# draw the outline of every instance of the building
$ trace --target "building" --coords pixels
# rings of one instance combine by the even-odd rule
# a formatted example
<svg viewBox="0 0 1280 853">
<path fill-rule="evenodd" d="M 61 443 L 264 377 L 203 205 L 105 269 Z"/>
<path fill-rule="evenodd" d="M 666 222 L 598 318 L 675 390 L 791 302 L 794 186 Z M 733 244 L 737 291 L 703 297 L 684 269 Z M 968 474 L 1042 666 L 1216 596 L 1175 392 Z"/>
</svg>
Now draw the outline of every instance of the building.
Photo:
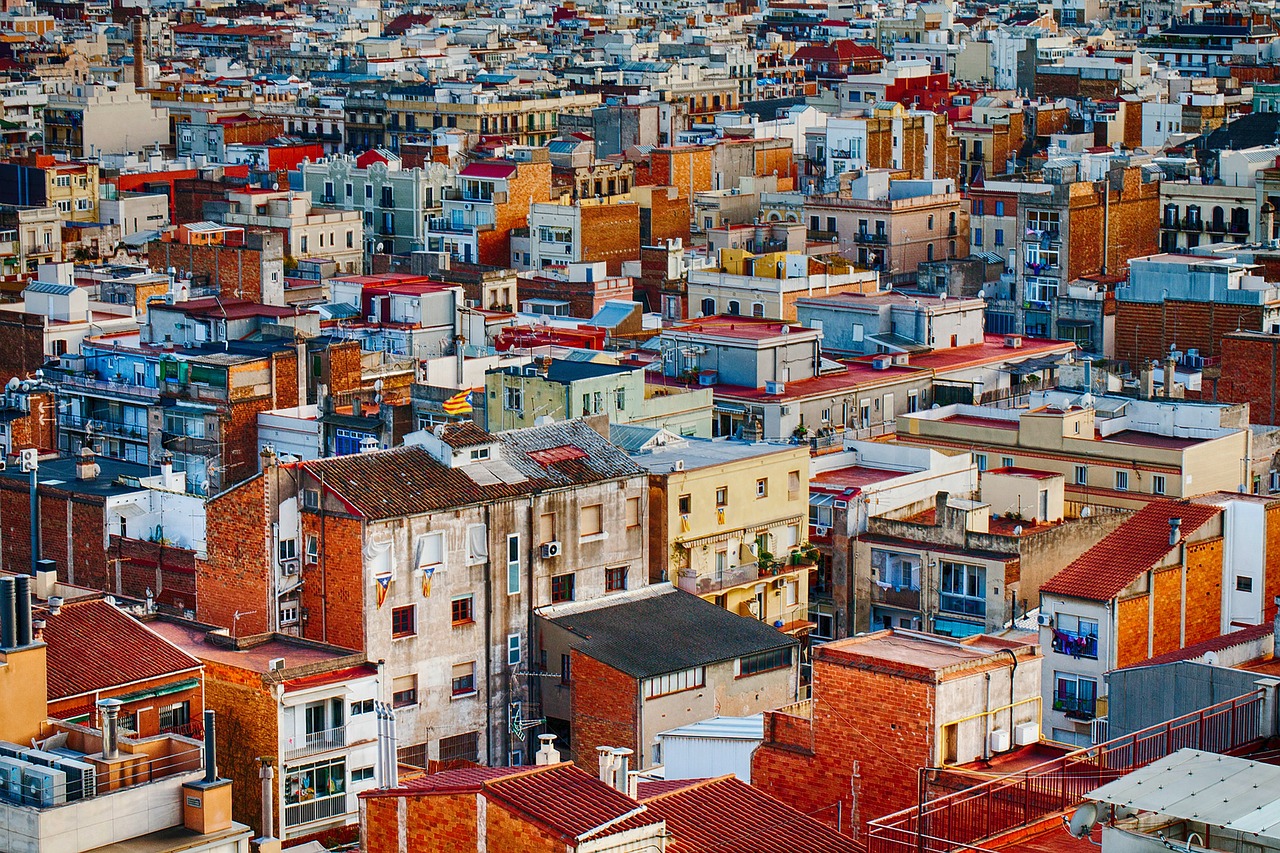
<svg viewBox="0 0 1280 853">
<path fill-rule="evenodd" d="M 56 210 L 62 222 L 99 222 L 99 165 L 95 162 L 65 162 L 48 155 L 32 154 L 29 164 L 15 163 L 0 164 L 0 203 L 25 207 L 50 207 Z"/>
<path fill-rule="evenodd" d="M 701 721 L 723 713 L 734 716 L 751 715 L 795 701 L 800 689 L 798 641 L 759 620 L 735 615 L 666 584 L 655 584 L 595 601 L 556 604 L 539 610 L 540 654 L 546 654 L 549 668 L 559 665 L 560 680 L 543 685 L 543 709 L 551 729 L 563 736 L 566 729 L 574 760 L 585 768 L 598 769 L 600 747 L 619 747 L 633 751 L 636 770 L 662 764 L 660 734 L 673 726 Z"/>
<path fill-rule="evenodd" d="M 797 300 L 815 296 L 874 293 L 879 290 L 880 280 L 875 272 L 855 267 L 839 255 L 818 259 L 804 253 L 783 251 L 754 254 L 743 249 L 720 248 L 714 265 L 703 269 L 693 268 L 688 271 L 686 299 L 695 317 L 713 317 L 719 314 L 796 321 Z"/>
<path fill-rule="evenodd" d="M 0 796 L 0 839 L 12 853 L 36 853 L 49 849 L 83 853 L 125 843 L 164 853 L 197 849 L 209 853 L 244 853 L 248 848 L 250 829 L 231 820 L 232 782 L 218 776 L 216 748 L 203 752 L 199 741 L 176 733 L 137 738 L 122 730 L 113 702 L 99 708 L 100 727 L 53 719 L 49 714 L 47 691 L 51 677 L 48 642 L 36 636 L 29 576 L 0 577 L 0 597 L 11 603 L 0 611 L 0 689 L 7 699 L 0 710 L 0 743 L 6 768 L 22 780 L 20 791 Z M 94 648 L 94 662 L 105 663 L 104 652 L 128 658 L 129 649 Z M 168 654 L 188 661 L 188 657 L 169 646 Z M 60 614 L 52 613 L 45 620 L 45 631 Z M 41 594 L 66 591 L 57 585 Z"/>
<path fill-rule="evenodd" d="M 562 114 L 587 114 L 602 102 L 599 94 L 576 94 L 566 91 L 522 87 L 511 89 L 490 89 L 479 82 L 458 81 L 436 86 L 427 85 L 395 87 L 388 91 L 384 102 L 386 113 L 384 131 L 394 151 L 407 142 L 429 136 L 434 129 L 443 128 L 465 132 L 473 138 L 500 136 L 522 146 L 543 146 L 557 136 L 558 117 Z M 348 128 L 348 146 L 359 149 L 359 143 L 352 145 L 352 129 Z M 352 122 L 349 106 L 348 125 Z"/>
<path fill-rule="evenodd" d="M 185 224 L 159 240 L 149 241 L 146 248 L 147 263 L 154 271 L 163 272 L 172 269 L 185 272 L 195 289 L 210 288 L 222 298 L 242 299 L 279 307 L 286 304 L 285 271 L 286 240 L 284 235 L 268 230 L 246 231 L 242 228 L 223 226 L 207 222 Z"/>
<path fill-rule="evenodd" d="M 227 636 L 191 622 L 162 617 L 147 624 L 155 633 L 186 654 L 199 659 L 205 674 L 203 699 L 218 716 L 218 745 L 227 773 L 236 786 L 232 810 L 259 835 L 289 841 L 358 823 L 358 795 L 381 782 L 387 769 L 378 766 L 378 731 L 375 707 L 381 705 L 377 667 L 349 650 L 277 634 Z M 263 758 L 274 766 L 272 827 L 263 827 L 260 769 Z"/>
<path fill-rule="evenodd" d="M 369 254 L 401 254 L 426 249 L 426 229 L 429 218 L 438 217 L 445 190 L 452 187 L 455 170 L 446 164 L 432 162 L 410 168 L 405 167 L 400 157 L 390 151 L 374 149 L 359 155 L 335 154 L 314 162 L 305 161 L 299 165 L 297 173 L 302 189 L 310 193 L 314 202 L 347 210 L 359 210 L 362 216 L 364 236 Z"/>
<path fill-rule="evenodd" d="M 903 782 L 919 767 L 962 766 L 1039 740 L 1041 654 L 1033 641 L 977 635 L 959 642 L 896 628 L 816 646 L 813 651 L 813 700 L 765 714 L 765 741 L 752 757 L 752 786 L 829 825 L 842 824 L 855 841 L 863 837 L 868 822 L 917 804 L 918 787 Z"/>
<path fill-rule="evenodd" d="M 349 274 L 361 274 L 364 270 L 365 248 L 362 217 L 356 211 L 325 207 L 313 207 L 310 195 L 266 190 L 245 189 L 227 192 L 229 208 L 223 215 L 224 224 L 248 231 L 268 230 L 283 234 L 285 255 L 297 263 L 306 260 L 325 259 L 335 262 L 339 271 Z"/>
<path fill-rule="evenodd" d="M 883 353 L 935 351 L 980 344 L 985 341 L 983 322 L 985 304 L 981 299 L 947 298 L 945 291 L 939 296 L 890 292 L 806 298 L 796 301 L 796 319 L 802 325 L 823 331 L 823 352 L 849 356 Z"/>
<path fill-rule="evenodd" d="M 485 376 L 485 408 L 487 428 L 493 432 L 531 426 L 545 418 L 559 421 L 573 418 L 603 416 L 611 423 L 662 428 L 679 435 L 709 437 L 711 432 L 711 391 L 703 388 L 680 390 L 647 383 L 645 369 L 637 365 L 613 363 L 609 360 L 581 361 L 554 358 L 488 371 Z"/>
<path fill-rule="evenodd" d="M 662 578 L 731 612 L 757 619 L 799 637 L 807 634 L 812 554 L 807 552 L 807 520 L 809 471 L 809 447 L 756 444 L 728 438 L 684 441 L 666 438 L 663 443 L 631 456 L 650 473 L 651 525 L 649 531 L 650 570 L 654 579 Z"/>
<path fill-rule="evenodd" d="M 426 250 L 446 253 L 464 262 L 506 267 L 510 264 L 512 230 L 528 227 L 530 204 L 550 201 L 551 185 L 551 165 L 545 151 L 539 150 L 529 162 L 517 162 L 501 160 L 473 162 L 459 172 L 454 187 L 444 193 L 441 216 L 429 218 L 426 235 Z"/>
<path fill-rule="evenodd" d="M 569 203 L 535 203 L 529 206 L 527 248 L 522 250 L 518 244 L 520 239 L 513 235 L 511 265 L 518 269 L 539 270 L 574 263 L 605 262 L 609 275 L 619 275 L 623 263 L 639 255 L 641 208 L 627 195 L 599 199 L 582 198 Z"/>
<path fill-rule="evenodd" d="M 1250 431 L 1235 423 L 1239 415 L 1225 406 L 1114 398 L 1097 398 L 1094 408 L 1069 404 L 1067 394 L 1039 396 L 1031 410 L 1013 410 L 957 404 L 898 416 L 898 441 L 942 449 L 951 448 L 972 451 L 980 469 L 1013 467 L 1055 472 L 1064 475 L 1066 500 L 1135 509 L 1151 501 L 1223 490 L 1234 491 L 1249 483 Z"/>
<path fill-rule="evenodd" d="M 526 675 L 541 665 L 531 635 L 533 611 L 548 604 L 587 600 L 646 584 L 647 478 L 642 470 L 580 420 L 491 435 L 468 421 L 413 435 L 407 447 L 284 464 L 268 455 L 261 473 L 209 501 L 208 558 L 197 575 L 198 619 L 248 634 L 279 631 L 355 650 L 384 663 L 382 700 L 395 706 L 402 763 L 420 767 L 444 757 L 497 765 L 527 759 L 525 743 L 515 739 L 512 719 L 538 720 L 542 679 Z"/>
<path fill-rule="evenodd" d="M 0 205 L 0 237 L 8 238 L 0 241 L 0 266 L 3 272 L 0 278 L 0 291 L 10 298 L 19 295 L 23 285 L 35 275 L 40 265 L 62 261 L 62 217 L 60 211 L 50 206 Z"/>
<path fill-rule="evenodd" d="M 48 104 L 43 112 L 45 153 L 74 158 L 92 158 L 108 155 L 125 155 L 152 149 L 170 143 L 169 117 L 167 108 L 154 106 L 149 95 L 136 90 L 132 82 L 104 82 L 75 78 L 58 83 L 48 96 Z"/>
<path fill-rule="evenodd" d="M 1040 645 L 1046 664 L 1043 670 L 1044 728 L 1056 741 L 1086 745 L 1093 742 L 1090 725 L 1095 718 L 1106 716 L 1106 672 L 1220 635 L 1223 599 L 1224 515 L 1222 507 L 1195 502 L 1154 500 L 1040 587 Z"/>
</svg>

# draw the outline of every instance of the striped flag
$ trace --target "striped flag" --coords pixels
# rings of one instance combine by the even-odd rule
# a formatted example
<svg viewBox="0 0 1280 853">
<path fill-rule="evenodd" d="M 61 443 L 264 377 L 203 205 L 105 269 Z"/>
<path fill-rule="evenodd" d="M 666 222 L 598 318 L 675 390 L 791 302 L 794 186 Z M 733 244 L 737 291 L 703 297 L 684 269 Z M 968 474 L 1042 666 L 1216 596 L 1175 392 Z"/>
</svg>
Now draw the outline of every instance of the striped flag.
<svg viewBox="0 0 1280 853">
<path fill-rule="evenodd" d="M 470 414 L 473 410 L 470 400 L 470 396 L 474 389 L 465 389 L 444 402 L 442 406 L 445 413 L 451 415 L 457 415 Z"/>
</svg>

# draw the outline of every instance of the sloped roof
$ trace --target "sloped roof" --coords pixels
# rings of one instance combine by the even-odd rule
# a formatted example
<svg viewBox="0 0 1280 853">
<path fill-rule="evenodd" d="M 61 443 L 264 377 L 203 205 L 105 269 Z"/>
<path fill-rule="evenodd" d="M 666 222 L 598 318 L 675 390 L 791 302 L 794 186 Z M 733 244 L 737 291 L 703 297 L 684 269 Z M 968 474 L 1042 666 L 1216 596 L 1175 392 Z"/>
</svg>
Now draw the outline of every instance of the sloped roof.
<svg viewBox="0 0 1280 853">
<path fill-rule="evenodd" d="M 457 468 L 445 467 L 422 446 L 408 446 L 377 452 L 335 457 L 298 463 L 312 476 L 367 519 L 383 519 L 427 513 L 450 507 L 469 505 L 551 489 L 638 475 L 643 470 L 582 421 L 569 421 L 502 433 L 495 437 L 504 445 L 499 462 L 487 464 L 479 462 Z M 550 458 L 544 453 L 568 447 L 579 452 Z M 501 472 L 492 470 L 496 463 L 505 466 Z"/>
<path fill-rule="evenodd" d="M 1041 587 L 1041 592 L 1096 601 L 1110 601 L 1140 575 L 1160 561 L 1175 547 L 1169 544 L 1170 519 L 1181 519 L 1181 542 L 1223 511 L 1221 507 L 1178 501 L 1153 501 L 1062 570 Z"/>
<path fill-rule="evenodd" d="M 58 615 L 40 614 L 46 621 L 43 638 L 47 645 L 48 673 L 48 700 L 84 695 L 111 688 L 196 670 L 202 666 L 201 662 L 153 632 L 137 620 L 100 598 L 64 604 Z"/>
<path fill-rule="evenodd" d="M 579 637 L 571 646 L 599 662 L 639 679 L 716 663 L 751 654 L 797 645 L 797 640 L 763 622 L 733 614 L 709 602 L 666 585 L 652 585 L 633 594 L 592 602 L 597 605 L 544 608 L 545 619 Z"/>
<path fill-rule="evenodd" d="M 783 850 L 793 853 L 844 853 L 855 849 L 851 838 L 732 776 L 726 776 L 659 793 L 643 801 L 653 815 L 665 819 L 668 831 L 674 836 L 669 849 L 672 853 L 770 853 Z"/>
<path fill-rule="evenodd" d="M 504 161 L 472 162 L 458 174 L 462 177 L 471 177 L 497 179 L 505 179 L 511 177 L 517 170 L 516 164 Z"/>
</svg>

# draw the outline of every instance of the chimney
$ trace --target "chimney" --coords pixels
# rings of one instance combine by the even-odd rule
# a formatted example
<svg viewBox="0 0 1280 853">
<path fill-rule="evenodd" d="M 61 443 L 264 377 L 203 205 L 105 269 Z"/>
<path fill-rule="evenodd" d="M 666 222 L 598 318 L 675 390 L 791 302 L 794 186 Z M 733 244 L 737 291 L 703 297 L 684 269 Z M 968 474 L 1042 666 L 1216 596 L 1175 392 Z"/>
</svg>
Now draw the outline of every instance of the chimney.
<svg viewBox="0 0 1280 853">
<path fill-rule="evenodd" d="M 1166 358 L 1164 369 L 1164 396 L 1169 399 L 1173 398 L 1174 394 L 1175 374 L 1177 361 L 1171 352 Z"/>
<path fill-rule="evenodd" d="M 97 704 L 101 717 L 102 745 L 102 759 L 109 761 L 119 758 L 118 740 L 119 736 L 119 723 L 118 719 L 119 709 L 124 703 L 116 699 L 109 698 L 99 700 Z"/>
<path fill-rule="evenodd" d="M 56 565 L 52 559 L 40 559 L 36 563 L 34 594 L 37 599 L 48 602 L 54 594 L 57 582 Z"/>
<path fill-rule="evenodd" d="M 1149 400 L 1154 398 L 1154 370 L 1149 366 L 1139 371 L 1139 385 L 1138 394 L 1140 399 Z"/>
<path fill-rule="evenodd" d="M 21 648 L 33 643 L 32 630 L 31 595 L 30 588 L 31 577 L 26 575 L 18 575 L 15 579 L 15 617 L 14 630 L 16 645 Z"/>
<path fill-rule="evenodd" d="M 935 525 L 939 526 L 943 524 L 948 510 L 949 493 L 945 491 L 938 491 L 935 496 Z"/>
<path fill-rule="evenodd" d="M 139 90 L 144 89 L 146 84 L 145 73 L 145 45 L 143 32 L 144 22 L 142 16 L 134 16 L 132 23 L 133 53 L 133 63 L 134 85 Z"/>
<path fill-rule="evenodd" d="M 100 466 L 96 465 L 94 452 L 87 442 L 82 445 L 76 462 L 75 471 L 76 479 L 80 481 L 88 481 L 96 479 L 100 471 Z"/>
<path fill-rule="evenodd" d="M 8 650 L 16 647 L 16 603 L 15 578 L 10 576 L 0 577 L 0 650 Z"/>
<path fill-rule="evenodd" d="M 535 756 L 535 766 L 543 766 L 560 763 L 561 759 L 559 751 L 555 749 L 554 744 L 556 737 L 554 734 L 547 733 L 539 735 L 539 740 L 541 745 Z"/>
<path fill-rule="evenodd" d="M 207 784 L 217 781 L 216 743 L 215 718 L 214 711 L 205 709 L 204 714 L 204 755 L 205 773 L 203 781 Z"/>
<path fill-rule="evenodd" d="M 601 781 L 612 786 L 614 782 L 614 771 L 615 757 L 613 752 L 613 748 L 606 746 L 597 746 L 598 760 L 598 767 L 599 777 Z"/>
<path fill-rule="evenodd" d="M 232 784 L 230 780 L 218 778 L 217 768 L 215 716 L 213 710 L 204 710 L 204 759 L 205 771 L 203 779 L 182 785 L 182 801 L 183 822 L 186 829 L 201 835 L 225 831 L 232 826 L 231 813 Z"/>
<path fill-rule="evenodd" d="M 613 752 L 614 762 L 614 770 L 613 787 L 624 794 L 628 794 L 630 771 L 630 758 L 635 752 L 628 748 L 615 748 Z"/>
<path fill-rule="evenodd" d="M 1176 546 L 1180 539 L 1180 527 L 1182 522 L 1182 518 L 1169 518 L 1169 538 L 1168 543 L 1170 547 Z"/>
<path fill-rule="evenodd" d="M 261 782 L 261 809 L 262 819 L 260 836 L 252 843 L 261 852 L 264 846 L 274 842 L 277 846 L 279 842 L 274 839 L 274 786 L 273 781 L 275 775 L 271 756 L 264 756 L 258 759 L 261 763 L 259 775 Z"/>
<path fill-rule="evenodd" d="M 363 402 L 359 397 L 352 400 L 352 416 L 359 417 L 363 415 Z"/>
</svg>

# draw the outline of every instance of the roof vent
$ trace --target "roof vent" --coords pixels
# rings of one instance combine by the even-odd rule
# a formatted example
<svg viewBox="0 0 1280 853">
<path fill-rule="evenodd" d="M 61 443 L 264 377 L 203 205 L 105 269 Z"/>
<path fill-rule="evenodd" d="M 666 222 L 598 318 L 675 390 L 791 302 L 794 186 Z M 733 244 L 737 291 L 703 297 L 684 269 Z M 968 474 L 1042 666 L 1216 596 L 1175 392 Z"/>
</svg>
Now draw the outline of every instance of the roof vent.
<svg viewBox="0 0 1280 853">
<path fill-rule="evenodd" d="M 1172 547 L 1178 544 L 1180 537 L 1180 527 L 1182 522 L 1182 518 L 1170 518 L 1168 523 L 1170 527 L 1168 545 Z"/>
</svg>

